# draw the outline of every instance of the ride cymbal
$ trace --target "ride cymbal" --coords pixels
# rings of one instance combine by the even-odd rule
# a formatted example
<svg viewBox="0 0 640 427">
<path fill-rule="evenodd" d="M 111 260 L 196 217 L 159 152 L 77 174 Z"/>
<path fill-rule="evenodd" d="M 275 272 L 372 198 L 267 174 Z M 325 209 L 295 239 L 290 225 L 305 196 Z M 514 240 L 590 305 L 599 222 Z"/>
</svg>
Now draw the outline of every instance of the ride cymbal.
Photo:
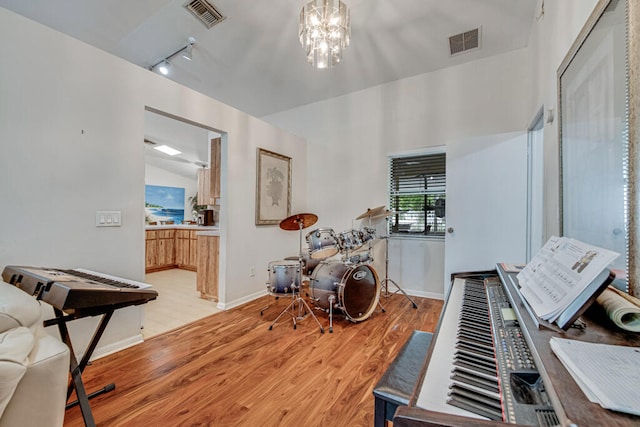
<svg viewBox="0 0 640 427">
<path fill-rule="evenodd" d="M 392 211 L 391 211 L 387 209 L 387 210 L 380 212 L 373 216 L 372 215 L 372 219 L 375 219 L 388 217 L 396 214 L 398 212 Z"/>
<path fill-rule="evenodd" d="M 290 216 L 282 220 L 279 225 L 281 229 L 286 230 L 297 230 L 306 228 L 316 223 L 318 219 L 317 215 L 310 213 L 302 213 Z"/>
<path fill-rule="evenodd" d="M 374 215 L 379 214 L 383 210 L 385 206 L 384 205 L 374 208 L 368 208 L 367 211 L 356 217 L 356 221 L 364 218 L 372 217 Z"/>
</svg>

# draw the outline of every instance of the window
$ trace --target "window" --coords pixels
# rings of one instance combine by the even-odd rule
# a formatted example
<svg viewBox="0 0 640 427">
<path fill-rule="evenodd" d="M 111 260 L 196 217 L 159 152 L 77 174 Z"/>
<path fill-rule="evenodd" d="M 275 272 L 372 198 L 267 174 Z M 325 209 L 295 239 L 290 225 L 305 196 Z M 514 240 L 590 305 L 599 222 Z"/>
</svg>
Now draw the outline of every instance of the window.
<svg viewBox="0 0 640 427">
<path fill-rule="evenodd" d="M 445 153 L 391 157 L 389 158 L 390 166 L 390 209 L 396 213 L 389 220 L 390 235 L 403 236 L 426 236 L 444 238 L 446 226 L 445 222 L 446 158 Z"/>
</svg>

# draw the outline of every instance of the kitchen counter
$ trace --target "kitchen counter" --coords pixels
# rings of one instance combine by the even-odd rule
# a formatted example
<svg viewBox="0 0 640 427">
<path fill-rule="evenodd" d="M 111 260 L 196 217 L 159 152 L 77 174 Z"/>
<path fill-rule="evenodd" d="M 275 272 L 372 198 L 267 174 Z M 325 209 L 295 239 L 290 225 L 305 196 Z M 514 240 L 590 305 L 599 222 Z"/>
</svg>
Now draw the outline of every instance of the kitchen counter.
<svg viewBox="0 0 640 427">
<path fill-rule="evenodd" d="M 144 230 L 157 230 L 174 229 L 193 230 L 197 232 L 201 232 L 208 231 L 206 232 L 215 231 L 219 232 L 220 229 L 219 226 L 206 226 L 183 224 L 169 224 L 165 225 L 146 225 Z"/>
</svg>

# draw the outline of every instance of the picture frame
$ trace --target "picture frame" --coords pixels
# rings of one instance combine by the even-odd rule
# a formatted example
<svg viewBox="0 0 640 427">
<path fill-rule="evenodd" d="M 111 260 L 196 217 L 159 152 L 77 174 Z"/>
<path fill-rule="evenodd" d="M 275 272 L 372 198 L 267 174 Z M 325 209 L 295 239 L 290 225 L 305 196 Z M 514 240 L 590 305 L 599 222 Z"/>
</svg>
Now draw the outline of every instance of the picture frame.
<svg viewBox="0 0 640 427">
<path fill-rule="evenodd" d="M 262 148 L 257 148 L 256 198 L 256 212 L 255 221 L 256 225 L 269 225 L 278 224 L 284 219 L 291 215 L 291 158 Z"/>
<path fill-rule="evenodd" d="M 640 138 L 638 114 L 640 110 L 640 91 L 637 78 L 640 72 L 640 3 L 628 0 L 600 0 L 558 69 L 558 110 L 559 116 L 558 135 L 560 160 L 560 234 L 572 237 L 613 250 L 622 254 L 610 267 L 626 273 L 627 291 L 632 295 L 640 295 L 640 230 L 635 219 L 640 213 L 640 189 L 637 185 L 640 169 L 640 155 L 638 149 Z"/>
</svg>

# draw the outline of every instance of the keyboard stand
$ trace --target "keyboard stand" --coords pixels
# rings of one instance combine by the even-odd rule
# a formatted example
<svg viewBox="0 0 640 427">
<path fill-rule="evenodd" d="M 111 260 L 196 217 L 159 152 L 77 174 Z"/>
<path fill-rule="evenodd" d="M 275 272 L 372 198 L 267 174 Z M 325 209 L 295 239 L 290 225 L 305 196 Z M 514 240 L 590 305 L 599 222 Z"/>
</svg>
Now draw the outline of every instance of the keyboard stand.
<svg viewBox="0 0 640 427">
<path fill-rule="evenodd" d="M 82 379 L 82 374 L 105 329 L 115 310 L 111 309 L 103 313 L 103 316 L 79 364 L 75 355 L 66 323 L 79 317 L 71 315 L 66 315 L 61 310 L 54 308 L 56 318 L 43 321 L 45 327 L 54 325 L 58 326 L 59 331 L 62 341 L 66 344 L 70 351 L 70 368 L 71 380 L 68 387 L 67 394 L 67 401 L 75 388 L 77 400 L 66 404 L 67 409 L 79 404 L 84 422 L 86 427 L 94 427 L 96 426 L 89 403 L 89 399 L 98 395 L 111 391 L 115 389 L 115 384 L 111 383 L 99 390 L 87 395 Z"/>
</svg>

